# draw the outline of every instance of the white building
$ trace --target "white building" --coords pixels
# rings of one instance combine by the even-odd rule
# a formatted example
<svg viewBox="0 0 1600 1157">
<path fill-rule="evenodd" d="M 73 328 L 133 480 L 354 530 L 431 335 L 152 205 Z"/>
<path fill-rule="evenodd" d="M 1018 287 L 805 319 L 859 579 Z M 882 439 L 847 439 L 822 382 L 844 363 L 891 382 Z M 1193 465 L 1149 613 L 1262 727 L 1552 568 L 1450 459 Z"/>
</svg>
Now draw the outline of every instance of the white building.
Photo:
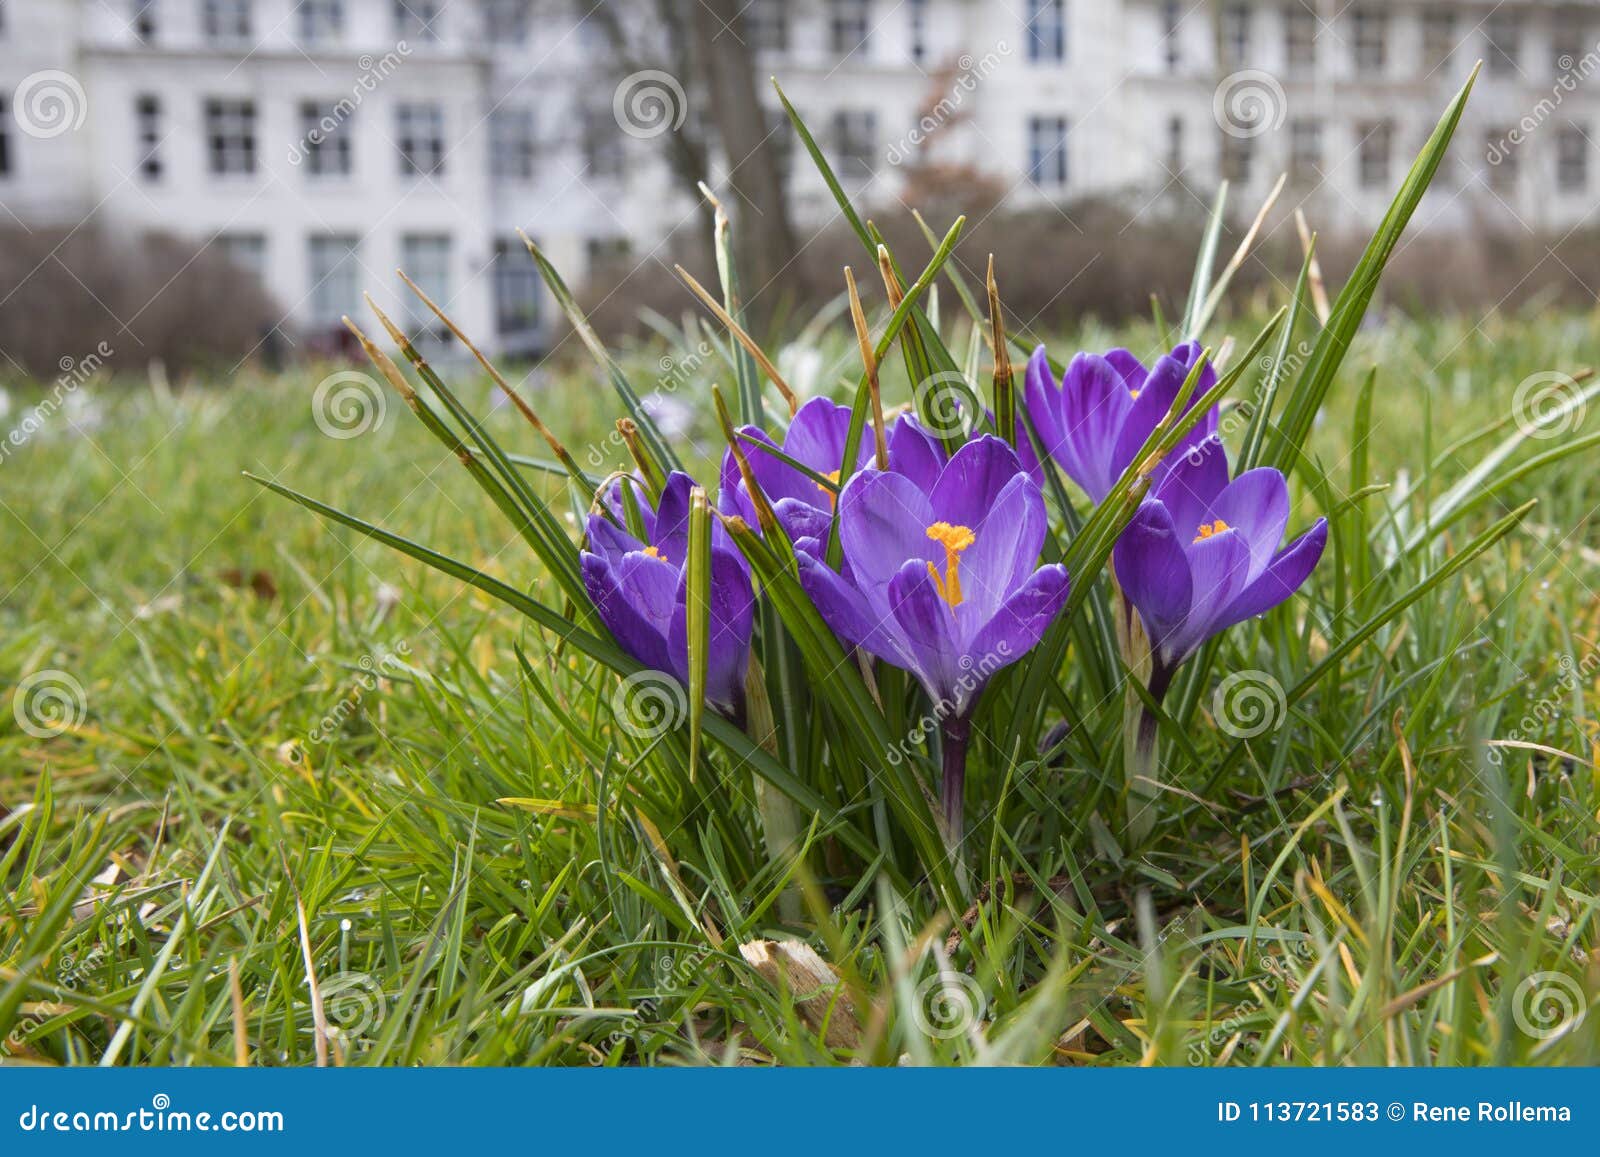
<svg viewBox="0 0 1600 1157">
<path fill-rule="evenodd" d="M 552 319 L 515 228 L 532 233 L 573 281 L 621 253 L 645 261 L 671 230 L 696 223 L 696 206 L 669 177 L 653 128 L 625 124 L 603 38 L 583 15 L 597 0 L 0 0 L 0 220 L 73 224 L 93 216 L 123 230 L 162 228 L 210 241 L 259 274 L 284 308 L 287 332 L 323 333 L 367 291 L 405 317 L 421 318 L 393 271 L 401 265 L 491 348 L 535 349 Z M 1379 216 L 1446 102 L 1479 57 L 1488 62 L 1450 163 L 1418 217 L 1422 227 L 1463 229 L 1484 218 L 1526 230 L 1575 227 L 1595 208 L 1594 134 L 1600 121 L 1600 4 L 1403 0 L 748 0 L 743 24 L 761 75 L 776 74 L 863 200 L 893 204 L 911 167 L 929 158 L 977 167 L 1002 182 L 1010 205 L 1114 194 L 1147 211 L 1210 199 L 1219 175 L 1231 176 L 1249 206 L 1286 170 L 1319 229 L 1369 224 Z M 796 148 L 790 178 L 799 224 L 815 227 L 832 216 L 829 195 Z M 674 79 L 630 78 L 674 98 Z"/>
</svg>

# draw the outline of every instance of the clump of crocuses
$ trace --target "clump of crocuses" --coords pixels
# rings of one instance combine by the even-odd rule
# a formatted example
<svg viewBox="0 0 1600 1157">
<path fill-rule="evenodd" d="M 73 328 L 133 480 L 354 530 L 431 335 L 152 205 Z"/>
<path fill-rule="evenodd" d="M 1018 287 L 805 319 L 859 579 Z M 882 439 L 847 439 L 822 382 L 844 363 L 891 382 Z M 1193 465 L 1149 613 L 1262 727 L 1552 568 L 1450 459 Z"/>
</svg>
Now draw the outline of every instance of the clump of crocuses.
<svg viewBox="0 0 1600 1157">
<path fill-rule="evenodd" d="M 638 495 L 638 485 L 631 479 L 608 490 L 605 512 L 592 513 L 587 520 L 588 548 L 581 555 L 583 581 L 600 617 L 621 646 L 638 662 L 688 683 L 686 598 L 690 502 L 694 483 L 686 473 L 670 474 L 654 507 Z M 750 654 L 754 598 L 747 564 L 719 526 L 711 540 L 707 698 L 716 709 L 736 720 L 743 717 L 745 676 Z M 637 536 L 627 528 L 635 518 L 642 535 Z"/>
<path fill-rule="evenodd" d="M 816 557 L 800 555 L 800 580 L 821 615 L 840 639 L 914 675 L 934 703 L 943 733 L 943 790 L 947 835 L 954 845 L 962 836 L 966 753 L 972 712 L 989 678 L 1033 649 L 1062 608 L 1069 590 L 1068 574 L 1059 564 L 1038 565 L 1048 528 L 1042 493 L 1011 446 L 987 434 L 961 447 L 944 464 L 918 457 L 899 470 L 864 469 L 849 481 L 839 497 L 840 538 L 845 566 L 841 574 Z"/>
</svg>

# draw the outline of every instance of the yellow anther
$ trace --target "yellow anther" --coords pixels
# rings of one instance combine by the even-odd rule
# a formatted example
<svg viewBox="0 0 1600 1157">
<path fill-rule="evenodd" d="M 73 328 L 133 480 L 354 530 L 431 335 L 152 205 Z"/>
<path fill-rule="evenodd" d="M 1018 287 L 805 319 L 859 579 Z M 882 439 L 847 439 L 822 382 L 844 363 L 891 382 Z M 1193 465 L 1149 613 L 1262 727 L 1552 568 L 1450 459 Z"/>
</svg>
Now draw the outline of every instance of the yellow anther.
<svg viewBox="0 0 1600 1157">
<path fill-rule="evenodd" d="M 1232 529 L 1223 519 L 1216 519 L 1213 523 L 1203 524 L 1198 528 L 1198 533 L 1193 541 L 1197 543 Z"/>
<path fill-rule="evenodd" d="M 832 488 L 819 482 L 814 485 L 827 496 L 831 506 L 835 506 L 837 502 L 837 485 L 841 471 L 837 470 L 825 473 L 821 476 L 835 484 Z"/>
<path fill-rule="evenodd" d="M 974 543 L 976 537 L 970 528 L 941 521 L 930 525 L 926 531 L 928 538 L 941 544 L 945 550 L 945 572 L 942 576 L 932 561 L 926 564 L 942 599 L 953 609 L 963 601 L 959 572 L 959 555 Z"/>
<path fill-rule="evenodd" d="M 648 557 L 664 562 L 670 562 L 660 551 L 655 545 L 646 546 L 643 552 Z"/>
</svg>

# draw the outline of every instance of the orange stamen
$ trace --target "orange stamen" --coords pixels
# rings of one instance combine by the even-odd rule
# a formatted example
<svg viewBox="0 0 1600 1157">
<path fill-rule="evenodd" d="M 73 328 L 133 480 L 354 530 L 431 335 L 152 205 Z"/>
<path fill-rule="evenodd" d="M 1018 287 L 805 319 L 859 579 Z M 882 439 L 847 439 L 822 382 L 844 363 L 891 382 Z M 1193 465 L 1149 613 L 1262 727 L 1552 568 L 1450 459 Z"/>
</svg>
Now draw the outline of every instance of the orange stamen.
<svg viewBox="0 0 1600 1157">
<path fill-rule="evenodd" d="M 1216 519 L 1213 523 L 1203 524 L 1198 528 L 1198 533 L 1193 542 L 1197 543 L 1232 529 L 1223 519 Z"/>
<path fill-rule="evenodd" d="M 959 572 L 959 555 L 974 543 L 976 537 L 970 528 L 941 521 L 928 526 L 926 533 L 928 538 L 941 544 L 945 550 L 945 572 L 942 576 L 932 561 L 926 564 L 942 599 L 953 609 L 963 601 Z"/>
</svg>

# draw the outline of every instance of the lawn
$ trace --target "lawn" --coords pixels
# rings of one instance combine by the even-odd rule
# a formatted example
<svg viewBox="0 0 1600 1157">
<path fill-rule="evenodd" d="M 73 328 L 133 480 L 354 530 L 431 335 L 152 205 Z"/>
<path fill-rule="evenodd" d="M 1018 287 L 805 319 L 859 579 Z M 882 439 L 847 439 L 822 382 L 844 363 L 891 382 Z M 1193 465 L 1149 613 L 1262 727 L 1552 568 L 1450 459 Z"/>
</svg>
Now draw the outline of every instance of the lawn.
<svg viewBox="0 0 1600 1157">
<path fill-rule="evenodd" d="M 987 757 L 974 780 L 986 803 L 964 912 L 918 882 L 865 871 L 836 838 L 855 818 L 819 821 L 805 869 L 787 880 L 762 861 L 754 777 L 725 761 L 698 778 L 665 781 L 613 719 L 615 680 L 481 592 L 317 517 L 243 476 L 272 478 L 562 605 L 540 563 L 397 396 L 331 424 L 313 394 L 336 367 L 167 389 L 140 381 L 91 382 L 0 465 L 0 728 L 0 1057 L 43 1064 L 578 1064 L 1008 1062 L 1116 1065 L 1597 1063 L 1600 1017 L 1583 1015 L 1600 975 L 1600 791 L 1593 707 L 1600 671 L 1592 451 L 1506 481 L 1435 537 L 1419 537 L 1458 482 L 1540 404 L 1538 377 L 1590 365 L 1600 331 L 1595 316 L 1490 317 L 1483 320 L 1372 323 L 1358 336 L 1311 435 L 1327 492 L 1297 487 L 1296 528 L 1327 512 L 1346 541 L 1290 609 L 1230 634 L 1214 656 L 1147 842 L 1131 844 L 1115 820 L 1115 742 L 1118 708 L 1073 721 L 1067 746 Z M 592 475 L 627 462 L 610 424 L 620 412 L 599 374 L 574 351 L 520 386 Z M 708 390 L 730 376 L 718 348 L 686 357 L 647 343 L 622 357 L 638 387 L 667 386 L 697 470 L 721 456 Z M 861 369 L 848 328 L 838 326 L 782 366 L 841 398 Z M 477 373 L 446 373 L 509 450 L 541 460 L 547 448 Z M 1302 697 L 1296 681 L 1380 606 L 1421 591 Z M 1502 473 L 1589 433 L 1582 403 L 1515 446 Z M 1159 347 L 1147 326 L 1057 335 L 1051 350 Z M 1069 648 L 1047 724 L 1096 691 Z M 1480 554 L 1434 583 L 1480 532 L 1531 499 L 1538 505 Z M 1240 708 L 1222 698 L 1224 677 L 1242 671 L 1268 688 Z M 528 484 L 560 511 L 571 505 L 548 472 L 525 465 Z M 1260 319 L 1218 322 L 1240 357 Z M 43 395 L 15 390 L 8 426 Z M 753 942 L 797 938 L 817 956 Z"/>
</svg>

